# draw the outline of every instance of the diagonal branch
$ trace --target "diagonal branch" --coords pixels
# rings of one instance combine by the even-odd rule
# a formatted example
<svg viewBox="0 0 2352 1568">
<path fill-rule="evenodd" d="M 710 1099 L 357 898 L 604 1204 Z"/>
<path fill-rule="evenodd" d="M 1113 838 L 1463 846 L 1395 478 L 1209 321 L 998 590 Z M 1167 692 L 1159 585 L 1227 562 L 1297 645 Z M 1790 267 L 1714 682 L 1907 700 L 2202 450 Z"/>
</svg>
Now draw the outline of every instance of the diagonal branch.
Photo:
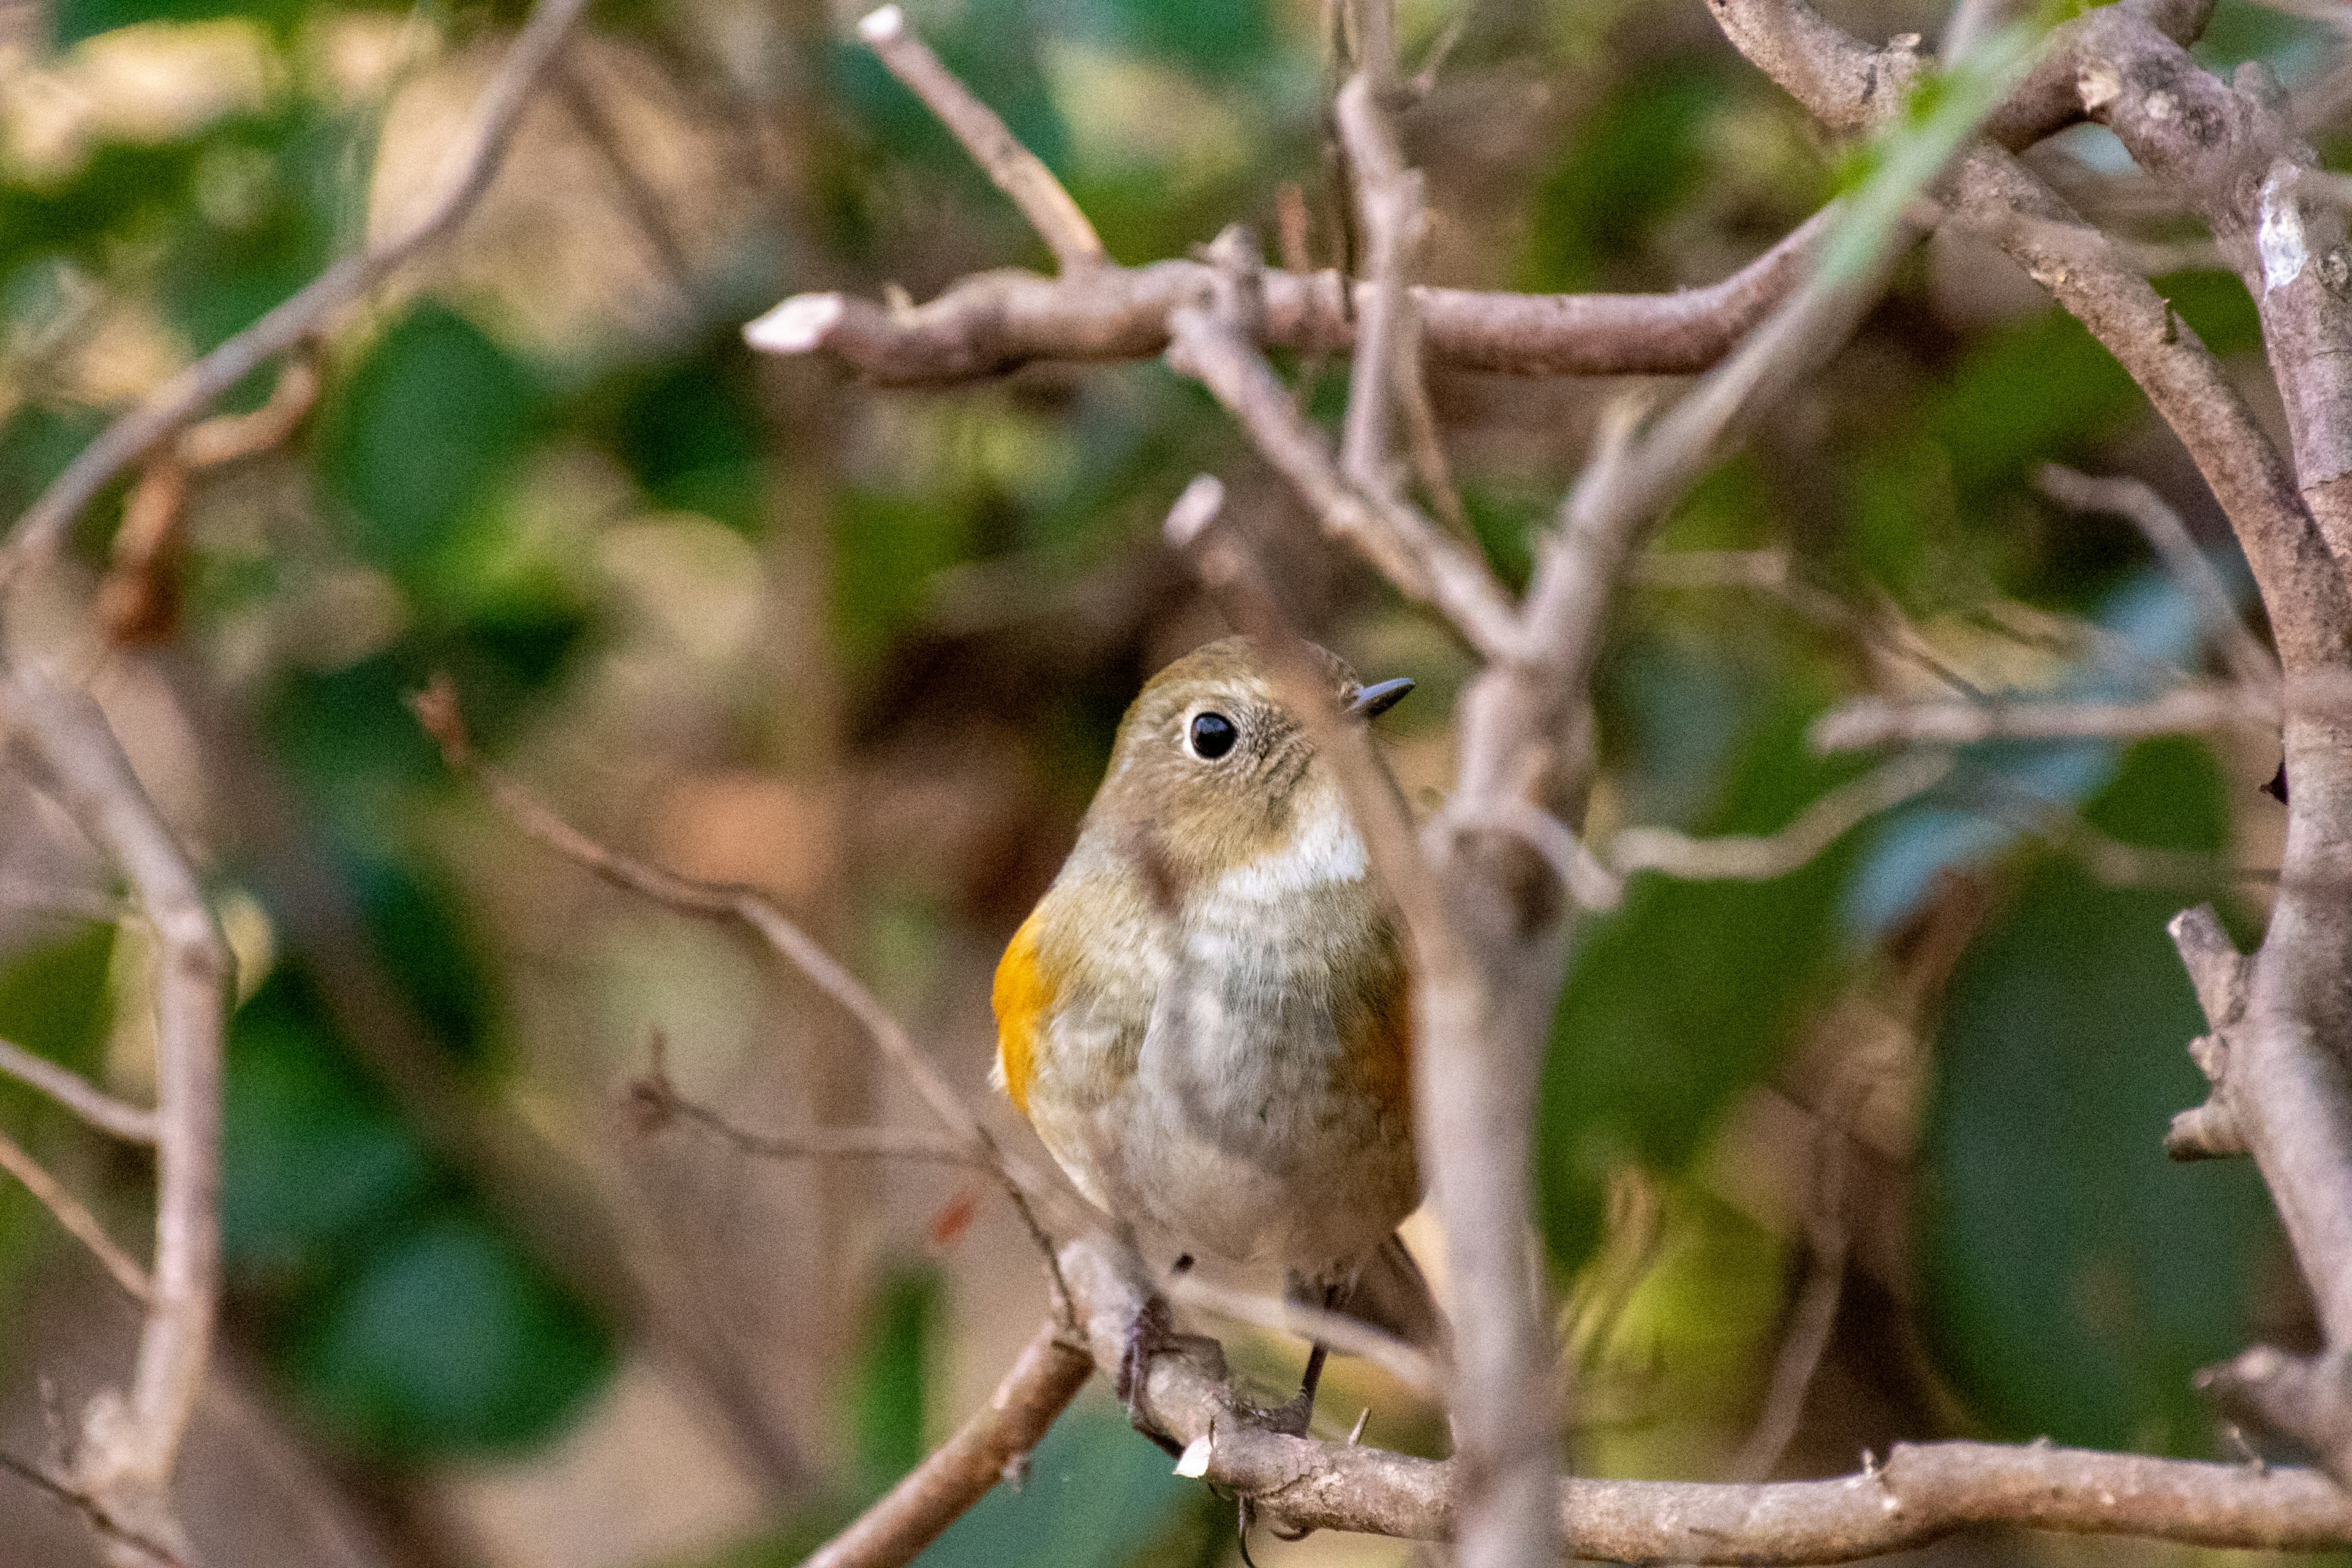
<svg viewBox="0 0 2352 1568">
<path fill-rule="evenodd" d="M 93 1128 L 126 1142 L 152 1144 L 157 1140 L 157 1121 L 155 1111 L 130 1105 L 105 1092 L 81 1076 L 14 1043 L 0 1038 L 0 1072 L 42 1091 Z"/>
<path fill-rule="evenodd" d="M 1059 1320 L 1049 1318 L 1028 1343 L 990 1398 L 959 1430 L 845 1530 L 805 1559 L 801 1568 L 901 1568 L 1003 1479 L 1018 1483 L 1031 1451 L 1093 1372 L 1095 1363 Z"/>
<path fill-rule="evenodd" d="M 1108 257 L 1092 225 L 1044 163 L 1016 140 L 1000 118 L 967 89 L 908 26 L 901 6 L 892 3 L 868 13 L 858 24 L 858 33 L 897 79 L 919 97 L 1030 223 L 1066 271 L 1082 271 L 1106 263 Z"/>
</svg>

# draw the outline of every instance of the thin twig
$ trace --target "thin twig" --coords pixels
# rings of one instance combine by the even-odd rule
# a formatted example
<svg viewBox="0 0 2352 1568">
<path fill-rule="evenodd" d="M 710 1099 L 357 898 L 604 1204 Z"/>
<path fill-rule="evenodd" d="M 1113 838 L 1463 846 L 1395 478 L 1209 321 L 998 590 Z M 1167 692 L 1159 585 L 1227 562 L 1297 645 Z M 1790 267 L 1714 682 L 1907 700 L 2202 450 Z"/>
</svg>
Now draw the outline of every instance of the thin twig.
<svg viewBox="0 0 2352 1568">
<path fill-rule="evenodd" d="M 611 849 L 575 829 L 525 786 L 472 752 L 452 687 L 444 676 L 410 700 L 420 723 L 439 746 L 448 767 L 478 779 L 494 805 L 522 832 L 605 880 L 686 915 L 740 922 L 848 1014 L 899 1071 L 973 1162 L 994 1173 L 1051 1267 L 1055 1251 L 1034 1206 L 1053 1190 L 1003 1148 L 878 999 L 769 900 L 751 889 L 693 881 Z M 1062 1301 L 1068 1299 L 1056 1275 L 1055 1289 Z"/>
<path fill-rule="evenodd" d="M 152 1145 L 157 1136 L 156 1112 L 119 1100 L 77 1073 L 11 1042 L 0 1038 L 0 1074 L 13 1077 L 49 1096 L 93 1128 L 126 1142 Z"/>
<path fill-rule="evenodd" d="M 5 1133 L 0 1133 L 0 1166 L 26 1188 L 74 1237 L 83 1243 L 126 1293 L 143 1305 L 153 1301 L 153 1288 L 144 1270 L 112 1240 L 98 1218 L 24 1149 Z"/>
<path fill-rule="evenodd" d="M 1684 879 L 1766 880 L 1784 876 L 1807 864 L 1854 826 L 1937 785 L 1950 774 L 1953 763 L 1948 754 L 1914 752 L 1897 758 L 1815 799 L 1790 826 L 1772 835 L 1696 837 L 1669 829 L 1640 826 L 1624 829 L 1612 840 L 1605 858 L 1621 877 L 1647 869 Z"/>
<path fill-rule="evenodd" d="M 1806 1211 L 1807 1261 L 1804 1277 L 1769 1384 L 1761 1415 L 1727 1472 L 1734 1482 L 1762 1482 L 1777 1468 L 1797 1432 L 1806 1396 L 1831 1340 L 1843 1291 L 1849 1241 L 1844 1208 L 1852 1154 L 1848 1148 L 1848 1124 L 1870 1091 L 1867 1080 L 1858 1079 L 1838 1092 L 1816 1121 L 1814 1157 Z"/>
<path fill-rule="evenodd" d="M 0 1468 L 79 1514 L 95 1533 L 110 1542 L 134 1550 L 159 1568 L 192 1568 L 187 1560 L 160 1541 L 118 1523 L 89 1493 L 11 1454 L 0 1450 Z"/>
<path fill-rule="evenodd" d="M 79 453 L 23 516 L 0 547 L 0 591 L 59 548 L 78 514 L 118 475 L 257 369 L 320 330 L 331 317 L 454 230 L 469 215 L 500 165 L 523 111 L 588 0 L 541 0 L 478 103 L 474 128 L 452 157 L 449 183 L 425 213 L 400 232 L 338 261 L 258 321 L 164 383 Z"/>
<path fill-rule="evenodd" d="M 1363 494 L 1341 474 L 1321 433 L 1305 420 L 1259 351 L 1236 328 L 1208 309 L 1186 306 L 1171 316 L 1169 363 L 1180 372 L 1202 382 L 1248 431 L 1261 450 L 1307 501 L 1325 531 L 1356 549 L 1404 593 L 1436 608 L 1471 647 L 1488 659 L 1511 658 L 1518 640 L 1517 616 L 1508 597 L 1485 562 L 1399 501 L 1383 507 Z"/>
<path fill-rule="evenodd" d="M 1089 221 L 1044 163 L 1017 142 L 998 116 L 970 91 L 907 25 L 903 10 L 894 3 L 869 13 L 858 24 L 858 33 L 897 79 L 913 91 L 958 140 L 978 165 L 1021 212 L 1066 271 L 1081 271 L 1107 262 L 1107 252 Z"/>
<path fill-rule="evenodd" d="M 2106 511 L 2132 522 L 2146 537 L 2168 572 L 2187 595 L 2218 646 L 2235 679 L 2251 689 L 2276 686 L 2281 677 L 2277 659 L 2247 627 L 2226 584 L 2204 552 L 2198 547 L 2177 513 L 2145 482 L 2126 477 L 2095 479 L 2055 464 L 2043 464 L 2036 472 L 2037 486 L 2053 500 L 2075 511 Z"/>
<path fill-rule="evenodd" d="M 1944 701 L 1900 704 L 1875 696 L 1857 699 L 1830 710 L 1814 722 L 1808 735 L 1811 747 L 1823 753 L 1866 749 L 1889 743 L 1961 745 L 1993 740 L 2137 739 L 2156 735 L 2204 731 L 2242 726 L 2271 731 L 2279 721 L 2274 698 L 2234 686 L 2198 683 L 2137 701 L 2036 700 L 1976 702 Z"/>
<path fill-rule="evenodd" d="M 897 1159 L 968 1165 L 980 1163 L 969 1144 L 910 1130 L 882 1127 L 828 1127 L 780 1136 L 742 1128 L 716 1110 L 683 1095 L 667 1074 L 664 1041 L 656 1035 L 649 1068 L 628 1083 L 625 1104 L 632 1131 L 644 1134 L 679 1119 L 698 1125 L 746 1154 L 776 1161 L 848 1158 Z"/>
</svg>

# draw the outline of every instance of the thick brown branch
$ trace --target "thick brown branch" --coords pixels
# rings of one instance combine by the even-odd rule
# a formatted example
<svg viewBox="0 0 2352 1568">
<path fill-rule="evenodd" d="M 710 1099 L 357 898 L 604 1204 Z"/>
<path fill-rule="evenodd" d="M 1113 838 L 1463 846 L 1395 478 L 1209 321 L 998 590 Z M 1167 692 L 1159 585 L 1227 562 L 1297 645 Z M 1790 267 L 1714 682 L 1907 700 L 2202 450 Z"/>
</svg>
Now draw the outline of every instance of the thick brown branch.
<svg viewBox="0 0 2352 1568">
<path fill-rule="evenodd" d="M 783 353 L 830 353 L 877 385 L 939 384 L 999 374 L 1034 361 L 1139 361 L 1166 351 L 1171 310 L 1209 292 L 1213 269 L 1200 261 L 1165 260 L 1135 268 L 1105 266 L 1053 279 L 1009 269 L 975 275 L 921 306 L 904 310 L 838 293 L 793 296 L 745 328 L 751 346 Z M 1661 295 L 1533 295 L 1428 287 L 1411 289 L 1423 353 L 1431 362 L 1454 369 L 1530 374 L 1690 374 L 1715 364 L 1793 289 L 1828 223 L 1818 214 L 1736 274 L 1717 284 Z M 1268 270 L 1263 277 L 1263 314 L 1255 328 L 1262 346 L 1319 353 L 1350 351 L 1372 285 L 1360 282 L 1351 305 L 1338 273 Z"/>
<path fill-rule="evenodd" d="M 846 1530 L 808 1556 L 802 1568 L 897 1568 L 908 1563 L 1003 1479 L 1018 1480 L 1029 1452 L 1084 1384 L 1095 1364 L 1061 1322 L 1049 1318 L 1029 1342 L 983 1408 Z"/>
<path fill-rule="evenodd" d="M 403 230 L 337 262 L 254 324 L 176 374 L 81 450 L 26 512 L 0 548 L 0 588 L 59 548 L 77 516 L 113 479 L 257 369 L 319 331 L 330 318 L 453 231 L 471 211 L 499 169 L 523 111 L 588 0 L 541 0 L 509 51 L 478 105 L 474 129 L 453 159 L 449 184 L 428 209 Z"/>
<path fill-rule="evenodd" d="M 2314 1470 L 2201 1463 L 2061 1448 L 1961 1442 L 1897 1447 L 1882 1466 L 1838 1479 L 1748 1485 L 1560 1479 L 1558 1506 L 1570 1557 L 1639 1563 L 1802 1564 L 1848 1561 L 1922 1545 L 1972 1526 L 1999 1524 L 2079 1533 L 2134 1535 L 2218 1546 L 2315 1550 L 2352 1541 L 2352 1500 Z M 1297 1527 L 1345 1530 L 1415 1539 L 1446 1539 L 1452 1532 L 1456 1480 L 1454 1465 L 1271 1433 L 1251 1419 L 1211 1345 L 1193 1342 L 1150 1359 L 1139 1397 L 1144 1413 L 1182 1445 L 1206 1441 L 1207 1479 L 1253 1499 L 1260 1512 Z M 1062 1257 L 1097 1366 L 1117 1367 L 1150 1292 L 1139 1265 L 1107 1237 L 1090 1235 L 1066 1247 Z"/>
</svg>

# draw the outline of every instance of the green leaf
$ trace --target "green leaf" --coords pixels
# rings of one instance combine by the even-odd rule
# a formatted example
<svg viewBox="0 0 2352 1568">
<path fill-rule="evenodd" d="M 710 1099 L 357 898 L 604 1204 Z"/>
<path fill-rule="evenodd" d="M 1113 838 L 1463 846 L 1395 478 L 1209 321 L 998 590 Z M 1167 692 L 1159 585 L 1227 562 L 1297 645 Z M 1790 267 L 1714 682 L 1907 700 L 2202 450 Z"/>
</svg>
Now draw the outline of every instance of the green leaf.
<svg viewBox="0 0 2352 1568">
<path fill-rule="evenodd" d="M 537 416 L 537 393 L 523 367 L 469 321 L 441 306 L 426 303 L 387 331 L 351 375 L 327 421 L 323 462 L 352 511 L 362 552 L 412 586 L 421 584 L 470 511 L 485 504 L 494 485 L 520 457 Z"/>
<path fill-rule="evenodd" d="M 611 1335 L 578 1301 L 551 1283 L 515 1247 L 466 1207 L 451 1206 L 367 1253 L 340 1289 L 295 1320 L 281 1353 L 311 1400 L 349 1436 L 392 1457 L 414 1459 L 517 1449 L 545 1439 L 607 1379 L 615 1355 Z"/>
<path fill-rule="evenodd" d="M 881 1282 L 869 1317 L 866 1345 L 853 1379 L 854 1418 L 860 1468 L 877 1495 L 920 1462 L 928 1452 L 927 1402 L 929 1366 L 941 1304 L 942 1286 L 936 1268 L 914 1268 L 897 1270 Z"/>
<path fill-rule="evenodd" d="M 2037 868 L 1966 955 L 1952 980 L 1937 1039 L 1937 1084 L 1924 1152 L 1927 1176 L 1921 1237 L 1932 1337 L 1946 1370 L 1988 1423 L 2010 1436 L 2179 1454 L 2208 1450 L 2211 1417 L 2189 1384 L 2194 1369 L 2240 1350 L 2250 1335 L 2254 1291 L 2283 1247 L 2258 1177 L 2243 1161 L 2173 1165 L 2159 1146 L 2171 1114 L 2202 1100 L 2207 1090 L 2183 1047 L 2205 1024 L 2163 927 L 2192 894 L 2104 887 L 2067 862 Z M 2165 847 L 2213 849 L 2225 839 L 2220 774 L 2201 745 L 2175 742 L 2141 745 L 2086 816 L 2117 837 Z"/>
<path fill-rule="evenodd" d="M 222 1214 L 224 1246 L 231 1266 L 246 1279 L 288 1287 L 327 1268 L 337 1248 L 370 1227 L 415 1208 L 436 1183 L 432 1156 L 398 1117 L 380 1089 L 352 1065 L 349 1050 L 311 984 L 292 962 L 283 962 L 231 1019 L 224 1116 Z"/>
<path fill-rule="evenodd" d="M 1554 1020 L 1541 1089 L 1538 1160 L 1539 1220 L 1553 1259 L 1565 1268 L 1583 1264 L 1598 1243 L 1608 1178 L 1627 1159 L 1668 1171 L 1688 1161 L 1734 1097 L 1768 1069 L 1837 968 L 1837 908 L 1852 851 L 1843 843 L 1791 875 L 1770 882 L 1685 881 L 1650 874 L 1633 878 L 1620 910 L 1586 922 Z M 1636 798 L 1712 833 L 1776 831 L 1836 776 L 1803 748 L 1804 705 L 1789 693 L 1768 697 L 1759 714 L 1736 685 L 1684 674 L 1625 679 L 1619 698 L 1636 724 L 1647 721 L 1645 773 L 1660 781 Z M 1710 779 L 1727 779 L 1714 805 L 1704 805 Z"/>
</svg>

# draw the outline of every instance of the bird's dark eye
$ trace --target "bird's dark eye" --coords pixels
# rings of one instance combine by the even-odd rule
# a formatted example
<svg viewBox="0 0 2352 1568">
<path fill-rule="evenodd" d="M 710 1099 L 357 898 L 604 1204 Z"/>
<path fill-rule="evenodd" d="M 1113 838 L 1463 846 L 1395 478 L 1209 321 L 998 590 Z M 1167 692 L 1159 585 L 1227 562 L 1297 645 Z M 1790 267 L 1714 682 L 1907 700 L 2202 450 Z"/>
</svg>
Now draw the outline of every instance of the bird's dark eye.
<svg viewBox="0 0 2352 1568">
<path fill-rule="evenodd" d="M 1191 749 L 1199 758 L 1214 761 L 1231 751 L 1238 737 L 1237 726 L 1226 716 L 1216 711 L 1204 711 L 1195 716 L 1191 722 L 1189 733 Z"/>
</svg>

